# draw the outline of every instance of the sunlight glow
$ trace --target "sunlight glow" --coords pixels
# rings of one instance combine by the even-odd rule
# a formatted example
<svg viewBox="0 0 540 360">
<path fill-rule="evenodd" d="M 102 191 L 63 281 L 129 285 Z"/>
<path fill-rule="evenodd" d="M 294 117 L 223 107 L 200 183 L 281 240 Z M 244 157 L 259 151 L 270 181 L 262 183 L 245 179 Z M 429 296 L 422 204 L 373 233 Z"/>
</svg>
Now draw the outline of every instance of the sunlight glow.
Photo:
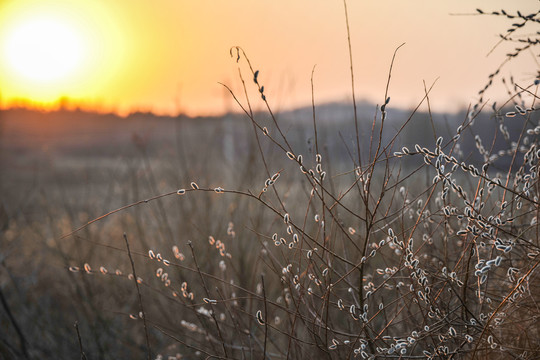
<svg viewBox="0 0 540 360">
<path fill-rule="evenodd" d="M 44 83 L 50 83 L 72 75 L 75 71 L 80 71 L 81 63 L 86 50 L 83 38 L 73 26 L 59 19 L 45 17 L 41 18 L 30 18 L 19 24 L 9 32 L 4 46 L 7 60 L 12 68 L 21 76 L 30 81 L 38 81 Z"/>
<path fill-rule="evenodd" d="M 91 108 L 93 103 L 103 103 L 104 93 L 108 102 L 118 92 L 111 89 L 114 84 L 121 84 L 125 82 L 118 79 L 129 67 L 125 66 L 126 41 L 123 31 L 123 22 L 115 18 L 111 8 L 98 1 L 60 0 L 0 0 L 0 92 L 3 102 L 9 104 L 27 103 L 45 109 L 55 108 L 66 99 L 75 106 L 82 104 Z"/>
<path fill-rule="evenodd" d="M 314 74 L 314 96 L 317 103 L 350 101 L 351 89 L 349 55 L 343 3 L 307 0 L 276 0 L 263 2 L 244 0 L 220 2 L 209 0 L 190 1 L 164 0 L 158 2 L 124 0 L 0 0 L 0 109 L 27 104 L 44 109 L 60 108 L 60 98 L 74 108 L 96 109 L 124 114 L 140 110 L 166 114 L 186 113 L 195 116 L 239 110 L 231 96 L 219 83 L 225 83 L 236 93 L 244 93 L 235 67 L 246 65 L 230 57 L 230 46 L 240 45 L 246 52 L 265 86 L 265 95 L 278 109 L 289 109 L 299 106 L 311 106 L 311 70 L 317 65 Z M 355 77 L 356 99 L 379 103 L 384 96 L 390 62 L 397 46 L 406 43 L 397 56 L 389 89 L 393 106 L 408 108 L 416 105 L 424 95 L 424 86 L 438 80 L 430 96 L 430 104 L 439 111 L 466 107 L 485 85 L 488 75 L 497 69 L 505 54 L 513 50 L 504 43 L 492 50 L 500 39 L 496 36 L 508 26 L 502 19 L 479 15 L 475 9 L 493 10 L 503 8 L 510 12 L 532 13 L 538 10 L 533 1 L 476 0 L 473 5 L 467 0 L 437 2 L 388 0 L 384 1 L 348 1 L 350 31 Z M 512 74 L 516 80 L 528 68 L 528 81 L 535 76 L 538 67 L 536 53 L 532 52 L 504 65 L 501 74 Z M 506 96 L 502 86 L 500 91 L 493 88 L 487 96 L 493 99 Z M 262 101 L 254 106 L 264 109 Z"/>
</svg>

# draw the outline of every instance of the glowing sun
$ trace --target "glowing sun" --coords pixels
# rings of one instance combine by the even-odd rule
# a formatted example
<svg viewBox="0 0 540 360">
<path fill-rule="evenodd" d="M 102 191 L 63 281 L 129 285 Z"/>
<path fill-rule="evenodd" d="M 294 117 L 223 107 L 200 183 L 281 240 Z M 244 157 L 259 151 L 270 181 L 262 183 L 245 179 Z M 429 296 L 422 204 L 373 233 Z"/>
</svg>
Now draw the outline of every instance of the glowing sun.
<svg viewBox="0 0 540 360">
<path fill-rule="evenodd" d="M 49 84 L 64 80 L 81 69 L 85 53 L 84 37 L 78 31 L 77 26 L 63 19 L 52 16 L 38 16 L 25 19 L 13 25 L 6 34 L 4 46 L 5 57 L 11 69 L 27 81 Z"/>
</svg>

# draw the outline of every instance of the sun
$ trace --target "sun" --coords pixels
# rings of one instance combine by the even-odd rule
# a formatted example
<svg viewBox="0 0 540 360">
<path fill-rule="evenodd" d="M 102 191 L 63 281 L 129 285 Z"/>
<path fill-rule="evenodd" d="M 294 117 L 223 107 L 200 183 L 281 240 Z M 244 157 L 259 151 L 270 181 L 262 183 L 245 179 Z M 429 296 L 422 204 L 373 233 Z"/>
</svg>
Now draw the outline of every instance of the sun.
<svg viewBox="0 0 540 360">
<path fill-rule="evenodd" d="M 7 32 L 4 43 L 4 56 L 10 68 L 27 81 L 45 84 L 60 81 L 79 71 L 84 59 L 85 47 L 84 40 L 76 27 L 64 19 L 48 15 L 30 17 L 14 25 Z"/>
<path fill-rule="evenodd" d="M 128 89 L 130 66 L 135 42 L 126 36 L 125 24 L 116 1 L 46 0 L 0 0 L 0 108 L 8 108 L 14 106 L 33 106 L 43 109 L 54 109 L 67 102 L 71 106 L 90 108 L 111 102 L 112 98 Z"/>
</svg>

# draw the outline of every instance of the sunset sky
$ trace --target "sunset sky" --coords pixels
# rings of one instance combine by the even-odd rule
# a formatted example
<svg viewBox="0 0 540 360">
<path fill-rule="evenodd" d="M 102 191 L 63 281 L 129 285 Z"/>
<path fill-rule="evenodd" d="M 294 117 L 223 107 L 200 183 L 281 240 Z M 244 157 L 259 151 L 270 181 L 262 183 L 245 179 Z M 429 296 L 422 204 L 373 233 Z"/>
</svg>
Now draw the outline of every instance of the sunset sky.
<svg viewBox="0 0 540 360">
<path fill-rule="evenodd" d="M 160 114 L 214 115 L 238 109 L 219 82 L 227 84 L 236 92 L 241 93 L 236 61 L 229 56 L 231 46 L 239 45 L 246 51 L 254 67 L 260 71 L 260 81 L 265 87 L 269 103 L 277 110 L 311 104 L 310 76 L 315 65 L 314 85 L 316 103 L 351 99 L 350 72 L 343 1 L 339 0 L 199 0 L 195 1 L 173 0 L 146 1 L 138 0 L 38 0 L 0 0 L 0 99 L 2 108 L 24 99 L 37 104 L 50 104 L 65 96 L 86 107 L 123 114 L 136 110 L 153 111 Z M 383 100 L 388 71 L 394 49 L 405 42 L 398 53 L 389 92 L 393 106 L 408 107 L 415 105 L 424 95 L 424 80 L 428 86 L 439 78 L 430 97 L 432 108 L 437 111 L 453 111 L 474 101 L 476 94 L 513 46 L 505 43 L 487 56 L 511 21 L 492 16 L 473 16 L 452 14 L 474 14 L 476 9 L 536 12 L 540 4 L 534 0 L 431 1 L 409 0 L 348 0 L 348 5 L 357 97 L 379 103 Z M 538 54 L 529 53 L 503 69 L 505 74 L 513 74 L 518 83 L 530 84 L 538 70 Z M 493 99 L 502 98 L 503 89 L 499 86 L 499 92 L 492 91 L 486 96 Z M 251 79 L 244 62 L 240 62 L 246 78 Z M 255 109 L 261 106 L 260 99 L 253 95 Z"/>
</svg>

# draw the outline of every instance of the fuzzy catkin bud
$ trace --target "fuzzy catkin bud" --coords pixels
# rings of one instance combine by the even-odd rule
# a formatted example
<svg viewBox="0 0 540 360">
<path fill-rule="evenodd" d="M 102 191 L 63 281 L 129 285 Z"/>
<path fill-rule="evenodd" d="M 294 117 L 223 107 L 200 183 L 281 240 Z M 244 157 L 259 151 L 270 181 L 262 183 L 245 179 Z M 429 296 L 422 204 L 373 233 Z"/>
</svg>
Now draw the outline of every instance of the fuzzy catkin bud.
<svg viewBox="0 0 540 360">
<path fill-rule="evenodd" d="M 260 310 L 258 310 L 256 314 L 256 316 L 257 320 L 260 325 L 264 325 L 265 324 L 264 321 L 262 314 L 262 311 Z"/>
</svg>

